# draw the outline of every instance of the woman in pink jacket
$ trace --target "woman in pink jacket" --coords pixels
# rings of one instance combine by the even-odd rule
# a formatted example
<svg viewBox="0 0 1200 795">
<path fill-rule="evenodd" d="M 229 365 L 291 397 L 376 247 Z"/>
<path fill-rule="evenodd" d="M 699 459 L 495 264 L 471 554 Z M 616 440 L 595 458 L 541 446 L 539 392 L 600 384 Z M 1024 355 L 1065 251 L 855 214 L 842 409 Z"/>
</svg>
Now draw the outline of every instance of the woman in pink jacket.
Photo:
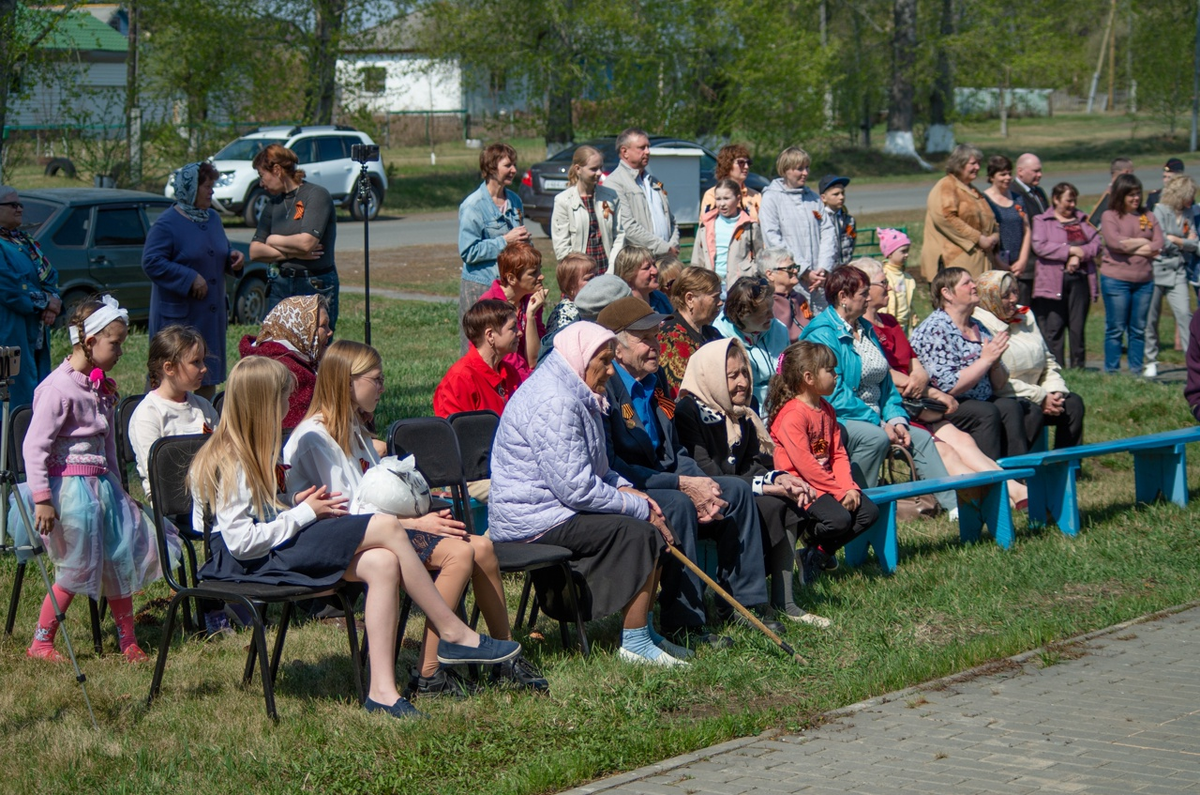
<svg viewBox="0 0 1200 795">
<path fill-rule="evenodd" d="M 1098 299 L 1099 293 L 1094 261 L 1099 251 L 1100 239 L 1098 231 L 1088 222 L 1086 214 L 1077 209 L 1078 189 L 1070 183 L 1062 182 L 1053 187 L 1050 209 L 1032 219 L 1032 248 L 1035 264 L 1032 310 L 1047 346 L 1057 362 L 1067 366 L 1083 369 L 1086 357 L 1085 326 L 1090 304 Z M 1064 358 L 1064 331 L 1070 342 L 1070 359 Z"/>
</svg>

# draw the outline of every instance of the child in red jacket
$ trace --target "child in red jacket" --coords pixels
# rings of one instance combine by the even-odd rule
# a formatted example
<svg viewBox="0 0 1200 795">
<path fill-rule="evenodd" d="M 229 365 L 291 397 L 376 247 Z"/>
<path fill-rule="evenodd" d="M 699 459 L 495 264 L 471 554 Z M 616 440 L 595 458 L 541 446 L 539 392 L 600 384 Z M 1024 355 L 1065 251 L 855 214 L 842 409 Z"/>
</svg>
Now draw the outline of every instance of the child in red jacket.
<svg viewBox="0 0 1200 795">
<path fill-rule="evenodd" d="M 813 520 L 811 545 L 799 552 L 802 584 L 810 584 L 821 572 L 836 569 L 836 551 L 869 528 L 879 516 L 878 507 L 864 495 L 852 478 L 849 461 L 833 407 L 822 397 L 832 394 L 835 388 L 837 359 L 833 351 L 823 344 L 801 341 L 787 348 L 780 359 L 778 374 L 772 379 L 767 403 L 770 408 L 770 434 L 775 443 L 774 466 L 806 480 L 818 495 L 817 499 L 802 506 Z"/>
</svg>

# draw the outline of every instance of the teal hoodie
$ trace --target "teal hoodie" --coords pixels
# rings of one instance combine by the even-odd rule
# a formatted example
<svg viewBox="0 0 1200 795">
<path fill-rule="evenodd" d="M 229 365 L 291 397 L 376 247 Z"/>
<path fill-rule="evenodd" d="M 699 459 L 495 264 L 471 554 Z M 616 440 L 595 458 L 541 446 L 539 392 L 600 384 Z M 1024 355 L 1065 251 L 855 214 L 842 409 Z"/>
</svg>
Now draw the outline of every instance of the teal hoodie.
<svg viewBox="0 0 1200 795">
<path fill-rule="evenodd" d="M 836 369 L 837 379 L 835 390 L 827 399 L 835 409 L 839 421 L 853 420 L 879 425 L 881 417 L 858 396 L 862 373 L 860 357 L 854 348 L 853 335 L 831 306 L 813 319 L 801 332 L 800 339 L 823 344 L 831 348 L 837 356 L 838 362 Z M 880 402 L 884 421 L 902 419 L 907 423 L 908 416 L 901 403 L 901 398 L 888 373 L 882 381 Z M 857 321 L 863 332 L 871 342 L 882 349 L 870 323 L 861 318 Z"/>
</svg>

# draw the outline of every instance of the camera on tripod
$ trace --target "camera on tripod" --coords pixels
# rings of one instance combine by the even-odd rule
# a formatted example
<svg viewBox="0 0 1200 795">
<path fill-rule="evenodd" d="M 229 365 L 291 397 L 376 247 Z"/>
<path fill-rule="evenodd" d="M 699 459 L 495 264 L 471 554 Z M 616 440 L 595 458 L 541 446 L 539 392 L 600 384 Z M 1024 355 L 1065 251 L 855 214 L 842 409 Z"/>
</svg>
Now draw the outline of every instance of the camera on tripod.
<svg viewBox="0 0 1200 795">
<path fill-rule="evenodd" d="M 6 346 L 0 346 L 0 381 L 7 382 L 20 373 L 20 367 L 21 349 L 18 347 Z"/>
<path fill-rule="evenodd" d="M 363 164 L 380 160 L 380 146 L 373 144 L 351 144 L 351 159 L 356 162 Z"/>
</svg>

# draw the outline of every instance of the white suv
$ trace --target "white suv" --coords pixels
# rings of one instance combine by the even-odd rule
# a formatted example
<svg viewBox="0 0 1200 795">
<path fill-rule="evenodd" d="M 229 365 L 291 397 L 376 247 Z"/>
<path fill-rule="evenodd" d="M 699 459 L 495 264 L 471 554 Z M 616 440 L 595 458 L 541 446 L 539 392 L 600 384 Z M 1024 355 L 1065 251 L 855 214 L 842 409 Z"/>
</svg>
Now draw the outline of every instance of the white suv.
<svg viewBox="0 0 1200 795">
<path fill-rule="evenodd" d="M 219 210 L 241 214 L 248 226 L 255 226 L 269 196 L 259 185 L 258 174 L 252 166 L 254 156 L 270 144 L 280 143 L 295 152 L 308 181 L 326 188 L 336 204 L 347 207 L 356 220 L 362 220 L 362 205 L 357 199 L 357 183 L 361 166 L 350 158 L 352 144 L 374 144 L 369 136 L 350 127 L 325 125 L 262 127 L 233 141 L 209 160 L 221 173 L 214 187 L 213 200 Z M 388 183 L 382 161 L 367 163 L 371 190 L 368 214 L 373 220 L 383 202 Z M 165 196 L 174 197 L 173 175 L 165 188 Z"/>
</svg>

